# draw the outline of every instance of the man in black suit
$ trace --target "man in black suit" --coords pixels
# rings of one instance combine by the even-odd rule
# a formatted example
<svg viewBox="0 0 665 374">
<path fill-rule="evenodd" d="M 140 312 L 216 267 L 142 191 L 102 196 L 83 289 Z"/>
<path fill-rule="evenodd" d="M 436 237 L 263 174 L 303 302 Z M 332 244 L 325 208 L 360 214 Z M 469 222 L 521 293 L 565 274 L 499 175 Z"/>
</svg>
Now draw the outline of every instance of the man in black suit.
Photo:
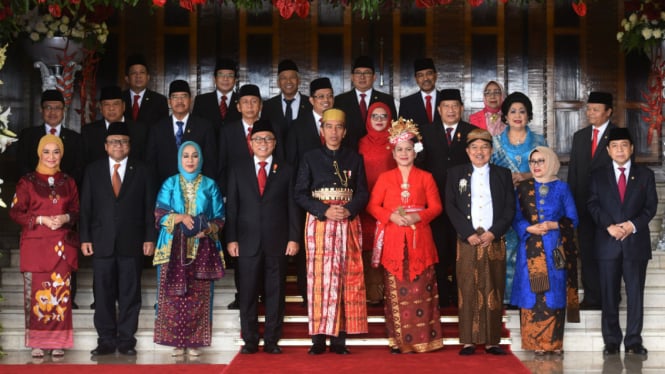
<svg viewBox="0 0 665 374">
<path fill-rule="evenodd" d="M 192 114 L 199 117 L 204 118 L 213 124 L 217 136 L 219 136 L 220 129 L 227 123 L 240 119 L 241 115 L 237 108 L 237 95 L 233 90 L 235 87 L 238 71 L 237 65 L 234 60 L 226 59 L 221 59 L 216 62 L 214 74 L 215 91 L 203 94 L 197 95 L 195 99 Z"/>
<path fill-rule="evenodd" d="M 477 127 L 461 120 L 463 105 L 460 91 L 456 89 L 445 89 L 440 92 L 441 100 L 436 107 L 441 119 L 430 126 L 420 126 L 424 149 L 420 158 L 416 160 L 422 168 L 432 173 L 438 187 L 441 201 L 445 201 L 445 194 L 446 176 L 449 169 L 454 166 L 469 163 L 469 157 L 466 151 L 467 134 Z M 457 294 L 455 262 L 456 250 L 456 232 L 447 215 L 442 214 L 430 223 L 440 262 L 435 266 L 439 288 L 439 302 L 441 306 L 457 306 Z"/>
<path fill-rule="evenodd" d="M 85 256 L 92 256 L 95 305 L 94 323 L 98 334 L 98 346 L 90 352 L 94 355 L 113 354 L 116 350 L 125 355 L 136 355 L 134 335 L 138 327 L 138 319 L 141 306 L 141 280 L 143 257 L 154 254 L 156 235 L 154 220 L 154 208 L 156 189 L 150 168 L 141 162 L 129 157 L 130 139 L 128 125 L 121 122 L 115 122 L 109 125 L 105 146 L 108 157 L 94 161 L 87 167 L 81 191 L 80 231 L 81 249 Z"/>
<path fill-rule="evenodd" d="M 584 292 L 584 298 L 580 305 L 580 309 L 597 310 L 601 309 L 601 301 L 600 282 L 598 264 L 594 257 L 594 234 L 596 230 L 594 222 L 586 207 L 589 195 L 589 183 L 591 174 L 598 169 L 606 166 L 612 162 L 607 152 L 608 138 L 609 131 L 617 126 L 610 121 L 613 111 L 612 94 L 603 92 L 590 92 L 586 110 L 587 119 L 590 125 L 574 133 L 569 164 L 567 182 L 575 199 L 579 220 L 577 231 L 581 263 L 581 276 Z"/>
<path fill-rule="evenodd" d="M 61 92 L 57 90 L 47 90 L 42 93 L 41 100 L 41 112 L 43 124 L 39 126 L 30 127 L 26 128 L 21 131 L 17 145 L 17 160 L 19 164 L 19 172 L 21 176 L 35 170 L 38 161 L 37 148 L 41 137 L 47 134 L 52 134 L 60 137 L 63 142 L 65 149 L 64 155 L 60 166 L 62 171 L 75 179 L 78 185 L 80 185 L 83 164 L 82 163 L 82 142 L 80 134 L 73 130 L 64 127 L 63 121 L 64 117 L 65 105 L 64 98 Z"/>
<path fill-rule="evenodd" d="M 296 120 L 307 114 L 313 109 L 308 96 L 299 93 L 300 80 L 297 65 L 291 60 L 284 60 L 278 63 L 278 83 L 281 93 L 264 102 L 261 118 L 270 120 L 274 127 L 279 127 L 283 137 L 277 141 L 285 144 L 290 129 Z"/>
<path fill-rule="evenodd" d="M 270 121 L 263 119 L 254 123 L 251 134 L 251 144 L 253 155 L 251 160 L 242 159 L 232 165 L 229 172 L 227 203 L 227 224 L 225 231 L 227 249 L 231 256 L 237 257 L 237 268 L 240 274 L 238 286 L 241 326 L 241 334 L 245 344 L 240 352 L 245 354 L 257 352 L 259 340 L 257 302 L 260 290 L 263 290 L 265 307 L 264 352 L 278 354 L 282 351 L 277 344 L 281 336 L 285 304 L 285 287 L 287 256 L 294 256 L 299 250 L 299 242 L 302 235 L 300 213 L 293 198 L 293 181 L 296 173 L 293 168 L 272 155 L 277 141 Z"/>
<path fill-rule="evenodd" d="M 420 89 L 418 92 L 400 99 L 400 103 L 399 116 L 408 119 L 412 119 L 417 126 L 421 127 L 440 121 L 440 116 L 435 104 L 440 102 L 439 94 L 436 89 L 437 73 L 433 60 L 430 58 L 422 58 L 414 61 L 414 71 L 416 83 Z"/>
<path fill-rule="evenodd" d="M 337 96 L 334 101 L 334 107 L 343 110 L 346 115 L 346 124 L 347 134 L 344 140 L 344 146 L 357 151 L 360 138 L 367 134 L 366 127 L 366 122 L 367 110 L 371 104 L 378 101 L 386 104 L 391 110 L 392 118 L 397 118 L 397 112 L 395 108 L 395 101 L 392 96 L 373 89 L 373 85 L 376 78 L 375 70 L 373 60 L 367 56 L 360 56 L 355 61 L 352 68 L 352 82 L 354 89 Z"/>
<path fill-rule="evenodd" d="M 87 124 L 82 127 L 81 134 L 83 141 L 83 155 L 85 166 L 98 159 L 108 157 L 105 147 L 107 130 L 110 124 L 116 122 L 125 122 L 128 126 L 132 143 L 131 146 L 131 154 L 134 159 L 144 160 L 148 131 L 148 126 L 140 122 L 134 122 L 124 116 L 125 104 L 122 98 L 122 93 L 120 87 L 116 86 L 102 87 L 99 102 L 101 111 L 102 119 Z"/>
<path fill-rule="evenodd" d="M 457 233 L 457 279 L 460 297 L 459 312 L 459 326 L 460 342 L 463 346 L 460 355 L 470 355 L 474 353 L 476 344 L 484 344 L 486 353 L 497 355 L 506 355 L 505 351 L 498 345 L 501 338 L 503 307 L 502 303 L 505 286 L 506 260 L 505 247 L 502 237 L 511 225 L 515 211 L 514 192 L 511 173 L 508 169 L 489 163 L 492 150 L 492 135 L 485 130 L 475 128 L 467 137 L 467 153 L 471 163 L 454 167 L 449 170 L 446 186 L 445 210 Z"/>
<path fill-rule="evenodd" d="M 599 270 L 602 307 L 602 333 L 605 346 L 604 354 L 618 354 L 622 338 L 626 354 L 647 355 L 647 350 L 642 344 L 644 292 L 647 265 L 652 253 L 649 223 L 655 215 L 658 202 L 654 173 L 648 168 L 634 163 L 630 160 L 634 150 L 629 130 L 625 128 L 614 128 L 609 130 L 607 151 L 612 162 L 594 171 L 591 176 L 587 208 L 596 225 L 594 251 Z M 621 281 L 623 276 L 627 301 L 627 324 L 625 338 L 623 338 L 619 320 L 619 308 Z"/>
<path fill-rule="evenodd" d="M 205 161 L 202 172 L 205 176 L 215 179 L 217 171 L 217 144 L 215 138 L 215 134 L 212 124 L 204 119 L 190 114 L 191 95 L 188 83 L 183 80 L 176 80 L 170 83 L 169 92 L 169 102 L 172 109 L 172 115 L 164 118 L 156 124 L 150 128 L 146 152 L 146 163 L 156 168 L 156 175 L 159 187 L 166 178 L 178 173 L 178 150 L 181 144 L 186 141 L 194 141 L 201 147 Z"/>
<path fill-rule="evenodd" d="M 146 126 L 150 127 L 162 119 L 169 115 L 169 109 L 166 97 L 158 93 L 147 88 L 150 78 L 147 62 L 143 56 L 136 54 L 128 57 L 125 67 L 126 74 L 125 81 L 129 85 L 129 89 L 123 92 L 123 96 L 125 104 L 125 118 L 138 122 L 144 123 Z"/>
</svg>

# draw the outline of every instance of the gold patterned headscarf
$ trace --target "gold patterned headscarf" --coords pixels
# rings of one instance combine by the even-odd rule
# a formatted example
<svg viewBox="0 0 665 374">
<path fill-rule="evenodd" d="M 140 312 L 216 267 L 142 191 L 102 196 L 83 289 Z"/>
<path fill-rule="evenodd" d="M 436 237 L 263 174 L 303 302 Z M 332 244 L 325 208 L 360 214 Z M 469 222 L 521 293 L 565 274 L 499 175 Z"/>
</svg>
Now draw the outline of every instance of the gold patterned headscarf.
<svg viewBox="0 0 665 374">
<path fill-rule="evenodd" d="M 557 175 L 560 168 L 560 162 L 557 155 L 551 148 L 544 146 L 537 146 L 530 152 L 529 157 L 530 161 L 532 156 L 535 152 L 540 153 L 545 161 L 544 166 L 545 172 L 543 177 L 538 178 L 534 178 L 541 183 L 546 183 L 558 179 Z"/>
<path fill-rule="evenodd" d="M 61 156 L 64 156 L 64 145 L 61 139 L 57 136 L 51 134 L 43 135 L 38 144 L 37 151 L 37 155 L 41 158 L 42 153 L 44 149 L 47 144 L 56 144 L 59 148 Z M 37 172 L 44 175 L 53 175 L 60 171 L 59 164 L 54 168 L 50 168 L 38 161 L 36 168 Z"/>
</svg>

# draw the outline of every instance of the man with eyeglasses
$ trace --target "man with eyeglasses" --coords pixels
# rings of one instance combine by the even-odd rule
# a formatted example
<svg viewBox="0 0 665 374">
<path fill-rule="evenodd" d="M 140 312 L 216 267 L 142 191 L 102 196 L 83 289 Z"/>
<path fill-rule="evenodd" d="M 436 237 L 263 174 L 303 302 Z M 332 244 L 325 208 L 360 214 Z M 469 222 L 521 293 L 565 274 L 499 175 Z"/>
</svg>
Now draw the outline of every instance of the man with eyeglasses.
<svg viewBox="0 0 665 374">
<path fill-rule="evenodd" d="M 141 278 L 143 266 L 143 257 L 153 255 L 157 235 L 154 222 L 154 206 L 157 187 L 150 167 L 130 155 L 131 147 L 129 125 L 122 122 L 113 122 L 108 127 L 104 145 L 107 156 L 93 162 L 87 167 L 80 195 L 80 231 L 81 251 L 86 256 L 92 256 L 93 280 L 95 303 L 94 324 L 98 334 L 97 347 L 91 351 L 92 356 L 114 354 L 117 349 L 122 355 L 136 356 L 136 340 L 134 336 L 138 327 L 138 320 L 141 307 Z"/>
<path fill-rule="evenodd" d="M 466 151 L 466 145 L 467 135 L 476 127 L 462 120 L 463 104 L 460 91 L 456 89 L 445 89 L 440 92 L 441 100 L 436 107 L 441 119 L 429 126 L 420 127 L 423 140 L 424 150 L 416 161 L 424 169 L 432 173 L 438 187 L 441 200 L 445 202 L 445 194 L 446 176 L 449 169 L 454 166 L 469 163 L 469 157 Z M 430 223 L 439 258 L 439 262 L 436 266 L 439 296 L 439 302 L 441 306 L 458 306 L 457 293 L 455 263 L 457 245 L 455 228 L 445 212 Z"/>
<path fill-rule="evenodd" d="M 245 343 L 241 350 L 242 355 L 258 352 L 259 334 L 257 303 L 260 290 L 264 296 L 265 314 L 264 342 L 263 351 L 272 354 L 282 353 L 277 341 L 281 338 L 285 304 L 287 256 L 294 256 L 298 251 L 302 233 L 301 214 L 293 198 L 293 182 L 296 170 L 273 154 L 278 142 L 270 120 L 262 119 L 253 123 L 250 139 L 253 158 L 240 160 L 231 166 L 227 188 L 226 223 L 224 230 L 229 254 L 237 259 L 239 301 L 242 339 Z"/>
<path fill-rule="evenodd" d="M 414 72 L 415 80 L 420 90 L 414 94 L 401 98 L 399 112 L 399 116 L 408 119 L 412 119 L 416 125 L 420 127 L 433 124 L 432 123 L 440 120 L 440 116 L 435 104 L 440 102 L 439 92 L 436 90 L 437 72 L 432 58 L 421 58 L 414 61 Z"/>
<path fill-rule="evenodd" d="M 150 128 L 146 153 L 146 162 L 155 168 L 159 187 L 169 177 L 178 173 L 178 150 L 181 144 L 187 141 L 194 141 L 201 147 L 204 162 L 202 170 L 203 174 L 214 179 L 217 171 L 217 145 L 213 125 L 205 119 L 190 114 L 191 97 L 189 84 L 183 80 L 174 80 L 169 87 L 169 102 L 172 111 L 172 115 L 164 118 Z"/>
<path fill-rule="evenodd" d="M 215 90 L 204 94 L 197 95 L 194 101 L 192 115 L 204 118 L 213 124 L 217 136 L 219 136 L 220 129 L 227 123 L 240 119 L 241 115 L 237 108 L 237 94 L 233 91 L 236 84 L 238 69 L 236 62 L 229 59 L 219 59 L 216 63 L 213 74 Z"/>
<path fill-rule="evenodd" d="M 347 134 L 344 140 L 344 145 L 354 150 L 358 151 L 358 144 L 360 139 L 367 134 L 366 125 L 367 110 L 372 103 L 377 102 L 383 102 L 389 107 L 393 118 L 397 118 L 397 112 L 395 106 L 395 99 L 390 95 L 373 89 L 373 85 L 375 81 L 376 77 L 373 59 L 367 56 L 360 56 L 355 61 L 352 68 L 351 79 L 354 88 L 350 91 L 341 94 L 335 97 L 334 107 L 343 110 L 346 115 L 346 124 Z"/>
<path fill-rule="evenodd" d="M 271 98 L 264 103 L 261 118 L 270 120 L 273 126 L 281 128 L 282 137 L 281 142 L 284 143 L 288 137 L 288 132 L 298 118 L 305 115 L 313 109 L 308 96 L 301 94 L 299 91 L 300 80 L 298 67 L 292 60 L 288 60 L 279 61 L 278 68 L 278 83 L 281 93 Z"/>
<path fill-rule="evenodd" d="M 123 92 L 123 96 L 125 104 L 124 115 L 126 119 L 130 119 L 134 121 L 143 123 L 147 126 L 150 127 L 169 115 L 169 110 L 167 100 L 165 96 L 147 88 L 150 81 L 150 76 L 147 63 L 143 55 L 138 54 L 128 56 L 125 67 L 125 82 L 128 84 L 129 88 Z"/>
</svg>

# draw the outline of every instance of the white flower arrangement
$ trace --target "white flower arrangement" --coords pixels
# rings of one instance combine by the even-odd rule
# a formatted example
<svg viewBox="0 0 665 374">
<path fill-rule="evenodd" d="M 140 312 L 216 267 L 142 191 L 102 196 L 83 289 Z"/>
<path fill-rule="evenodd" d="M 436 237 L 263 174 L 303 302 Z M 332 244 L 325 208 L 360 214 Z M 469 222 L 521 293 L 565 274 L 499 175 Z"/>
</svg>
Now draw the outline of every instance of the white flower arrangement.
<svg viewBox="0 0 665 374">
<path fill-rule="evenodd" d="M 654 47 L 659 47 L 665 38 L 665 1 L 661 0 L 642 0 L 639 9 L 632 12 L 625 18 L 621 21 L 619 30 L 617 33 L 616 38 L 624 51 L 629 52 L 636 50 L 642 51 L 650 56 Z"/>
<path fill-rule="evenodd" d="M 29 12 L 21 16 L 19 22 L 21 26 L 20 32 L 25 34 L 32 42 L 37 42 L 45 38 L 62 37 L 66 37 L 76 41 L 82 42 L 86 48 L 93 49 L 97 49 L 105 44 L 108 38 L 109 32 L 108 28 L 105 22 L 100 23 L 88 21 L 85 15 L 73 19 L 66 15 L 59 17 L 54 17 L 51 13 L 40 14 L 37 7 Z"/>
<path fill-rule="evenodd" d="M 0 153 L 3 153 L 9 145 L 18 140 L 15 133 L 12 132 L 8 127 L 9 122 L 8 118 L 11 113 L 11 107 L 4 108 L 0 105 Z M 0 70 L 2 69 L 5 63 L 6 59 L 6 52 L 9 44 L 5 44 L 4 46 L 0 48 Z M 0 196 L 0 207 L 6 208 L 7 206 Z M 0 178 L 0 185 L 3 185 L 3 180 Z M 0 79 L 0 85 L 4 83 Z"/>
<path fill-rule="evenodd" d="M 422 142 L 416 142 L 414 145 L 414 150 L 416 153 L 416 154 L 422 151 L 423 151 L 424 148 Z"/>
</svg>

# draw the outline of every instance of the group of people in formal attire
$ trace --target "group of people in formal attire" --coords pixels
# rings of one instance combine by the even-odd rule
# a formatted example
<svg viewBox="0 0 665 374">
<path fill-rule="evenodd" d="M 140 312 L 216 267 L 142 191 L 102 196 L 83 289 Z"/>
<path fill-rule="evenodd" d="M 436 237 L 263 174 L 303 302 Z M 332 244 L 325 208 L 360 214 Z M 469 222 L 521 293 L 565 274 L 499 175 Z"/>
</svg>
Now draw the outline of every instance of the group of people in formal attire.
<svg viewBox="0 0 665 374">
<path fill-rule="evenodd" d="M 9 215 L 22 226 L 20 260 L 25 283 L 26 343 L 34 357 L 61 356 L 73 345 L 72 311 L 79 251 L 93 259 L 94 322 L 99 343 L 91 353 L 136 355 L 136 334 L 141 303 L 141 277 L 147 255 L 157 270 L 157 295 L 154 342 L 173 347 L 173 356 L 200 356 L 202 347 L 211 346 L 214 281 L 224 276 L 226 266 L 233 263 L 237 295 L 229 307 L 240 309 L 242 354 L 256 354 L 263 337 L 263 352 L 279 355 L 285 309 L 286 275 L 290 256 L 297 270 L 298 288 L 309 316 L 310 354 L 348 354 L 346 335 L 368 333 L 367 305 L 383 305 L 391 353 L 429 352 L 443 348 L 439 308 L 453 305 L 458 308 L 460 355 L 473 355 L 481 344 L 486 354 L 501 355 L 502 316 L 506 307 L 519 307 L 522 347 L 538 354 L 562 354 L 565 321 L 579 321 L 579 309 L 602 308 L 602 330 L 606 354 L 616 354 L 622 341 L 628 353 L 646 354 L 641 338 L 644 283 L 651 250 L 648 223 L 655 214 L 657 199 L 653 172 L 631 161 L 634 149 L 629 130 L 611 124 L 612 95 L 592 91 L 586 108 L 590 126 L 575 133 L 566 183 L 558 179 L 560 161 L 541 135 L 528 128 L 534 116 L 531 100 L 520 91 L 506 95 L 500 83 L 490 80 L 483 89 L 484 108 L 463 122 L 463 102 L 459 89 L 436 90 L 437 71 L 431 58 L 414 61 L 414 77 L 420 91 L 401 99 L 398 113 L 393 96 L 374 90 L 375 69 L 371 57 L 359 57 L 352 66 L 353 90 L 336 96 L 328 77 L 311 80 L 309 96 L 299 93 L 298 65 L 287 59 L 278 64 L 280 94 L 264 102 L 259 87 L 249 83 L 235 90 L 238 68 L 234 61 L 221 59 L 214 68 L 215 91 L 192 97 L 188 82 L 178 79 L 170 83 L 168 98 L 148 89 L 149 69 L 142 56 L 131 56 L 126 63 L 127 91 L 113 85 L 100 90 L 101 120 L 85 125 L 80 134 L 63 127 L 64 100 L 57 90 L 44 91 L 41 102 L 43 124 L 21 132 L 18 155 L 22 173 Z M 618 309 L 621 278 L 626 284 L 628 323 L 625 339 L 620 329 Z M 578 302 L 577 258 L 581 258 L 585 301 Z M 265 305 L 265 326 L 261 337 L 258 316 L 259 302 Z"/>
</svg>

